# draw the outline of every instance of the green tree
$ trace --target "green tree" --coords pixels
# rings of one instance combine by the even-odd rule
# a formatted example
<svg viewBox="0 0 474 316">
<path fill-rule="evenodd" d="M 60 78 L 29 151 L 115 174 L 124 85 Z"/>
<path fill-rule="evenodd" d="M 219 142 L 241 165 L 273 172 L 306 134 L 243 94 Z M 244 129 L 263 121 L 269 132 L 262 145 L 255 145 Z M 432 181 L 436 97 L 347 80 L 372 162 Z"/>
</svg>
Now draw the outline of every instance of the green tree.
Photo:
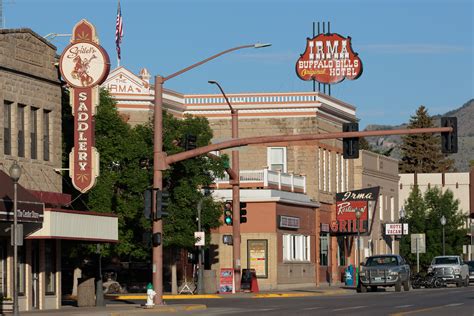
<svg viewBox="0 0 474 316">
<path fill-rule="evenodd" d="M 151 168 L 153 161 L 153 129 L 151 123 L 132 127 L 123 121 L 115 107 L 115 103 L 106 90 L 100 90 L 100 101 L 95 118 L 95 145 L 100 155 L 100 174 L 94 187 L 85 194 L 81 194 L 68 183 L 69 192 L 73 195 L 75 209 L 87 209 L 99 212 L 114 213 L 118 215 L 119 231 L 119 243 L 104 245 L 102 253 L 107 257 L 117 256 L 127 260 L 147 260 L 151 254 L 151 245 L 144 242 L 144 235 L 151 236 L 151 221 L 143 217 L 144 191 L 152 186 L 153 174 Z M 220 204 L 215 202 L 210 198 L 205 198 L 198 188 L 211 185 L 214 175 L 222 177 L 224 168 L 221 160 L 212 160 L 205 157 L 197 157 L 174 164 L 164 174 L 164 187 L 170 192 L 169 217 L 164 220 L 164 245 L 191 249 L 194 245 L 194 231 L 196 231 L 196 206 L 202 198 L 202 226 L 207 231 L 220 225 L 219 219 L 222 212 Z M 188 116 L 183 120 L 178 120 L 164 111 L 163 128 L 163 149 L 170 155 L 184 150 L 180 145 L 186 134 L 193 134 L 197 136 L 197 146 L 208 145 L 212 137 L 212 132 L 206 119 Z M 63 156 L 67 166 L 67 154 L 71 151 L 73 136 L 71 110 L 66 100 L 63 105 L 63 121 L 64 143 L 63 148 L 68 153 Z M 95 253 L 95 246 L 78 245 L 71 251 L 72 256 L 83 257 Z"/>
<path fill-rule="evenodd" d="M 445 240 L 446 254 L 451 254 L 456 255 L 462 253 L 462 245 L 465 237 L 466 231 L 463 227 L 464 217 L 458 208 L 459 206 L 459 200 L 455 200 L 451 191 L 447 189 L 444 193 L 437 187 L 428 189 L 423 196 L 418 187 L 414 186 L 405 204 L 406 216 L 405 222 L 408 222 L 410 234 L 420 233 L 424 233 L 426 238 L 426 253 L 420 255 L 420 266 L 424 267 L 428 266 L 434 256 L 442 255 L 442 226 L 440 222 L 441 217 L 444 215 L 446 219 L 445 234 Z M 416 265 L 416 254 L 412 254 L 410 246 L 411 241 L 409 236 L 404 236 L 401 241 L 400 252 L 411 264 L 414 268 Z"/>
<path fill-rule="evenodd" d="M 402 156 L 399 166 L 400 173 L 431 173 L 452 171 L 454 167 L 454 160 L 445 158 L 447 156 L 441 153 L 440 137 L 432 134 L 425 133 L 421 134 L 413 134 L 402 136 L 401 154 Z M 409 129 L 418 128 L 427 128 L 434 127 L 432 119 L 429 115 L 427 110 L 424 106 L 420 106 L 415 115 L 411 117 L 408 127 Z"/>
</svg>

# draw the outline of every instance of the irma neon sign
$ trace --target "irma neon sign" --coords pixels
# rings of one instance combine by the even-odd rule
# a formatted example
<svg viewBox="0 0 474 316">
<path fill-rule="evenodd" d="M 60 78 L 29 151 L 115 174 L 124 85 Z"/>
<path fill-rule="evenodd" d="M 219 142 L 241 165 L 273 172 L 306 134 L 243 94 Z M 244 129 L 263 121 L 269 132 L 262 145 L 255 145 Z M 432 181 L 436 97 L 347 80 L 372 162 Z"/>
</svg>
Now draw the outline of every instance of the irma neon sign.
<svg viewBox="0 0 474 316">
<path fill-rule="evenodd" d="M 375 203 L 378 199 L 380 187 L 375 187 L 358 190 L 349 191 L 338 193 L 336 195 L 336 220 L 331 223 L 331 232 L 339 234 L 351 234 L 355 233 L 359 230 L 360 233 L 364 233 L 368 232 L 369 212 L 371 209 L 375 209 Z M 360 212 L 360 217 L 358 220 L 355 213 Z"/>
<path fill-rule="evenodd" d="M 296 64 L 296 72 L 299 78 L 306 81 L 313 80 L 326 84 L 333 84 L 338 83 L 346 79 L 353 80 L 358 78 L 362 73 L 362 63 L 357 53 L 354 53 L 351 46 L 351 37 L 346 38 L 338 34 L 329 34 L 320 34 L 311 39 L 307 37 L 307 43 L 305 52 L 301 54 Z"/>
<path fill-rule="evenodd" d="M 99 174 L 99 155 L 95 147 L 94 118 L 95 112 L 99 102 L 99 94 L 98 85 L 104 81 L 109 73 L 110 65 L 108 54 L 99 44 L 94 26 L 84 19 L 74 26 L 71 42 L 64 50 L 61 56 L 59 65 L 62 77 L 68 83 L 71 97 L 72 112 L 74 116 L 74 146 L 70 154 L 70 162 L 69 171 L 74 187 L 84 194 L 95 185 L 96 178 Z"/>
</svg>

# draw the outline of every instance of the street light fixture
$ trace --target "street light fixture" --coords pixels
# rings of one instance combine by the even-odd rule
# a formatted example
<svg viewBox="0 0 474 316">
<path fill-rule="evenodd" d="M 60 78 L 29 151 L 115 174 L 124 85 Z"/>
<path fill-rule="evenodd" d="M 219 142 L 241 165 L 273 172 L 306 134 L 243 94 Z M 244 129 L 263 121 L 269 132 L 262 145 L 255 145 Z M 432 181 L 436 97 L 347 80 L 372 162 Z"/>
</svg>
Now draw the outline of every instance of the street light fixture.
<svg viewBox="0 0 474 316">
<path fill-rule="evenodd" d="M 356 209 L 355 214 L 357 221 L 357 261 L 358 273 L 360 273 L 360 219 L 362 215 L 362 212 L 360 208 Z M 360 282 L 359 279 L 358 282 Z"/>
<path fill-rule="evenodd" d="M 236 150 L 232 150 L 232 169 L 237 176 L 236 179 L 231 180 L 232 190 L 232 206 L 233 222 L 232 226 L 233 232 L 233 263 L 235 291 L 240 291 L 240 282 L 241 278 L 240 263 L 241 252 L 240 250 L 241 246 L 240 225 L 240 177 L 239 156 L 239 152 Z M 209 80 L 208 83 L 217 85 L 225 99 L 231 111 L 232 139 L 238 139 L 238 110 L 233 108 L 227 96 L 219 83 L 216 81 Z"/>
<path fill-rule="evenodd" d="M 163 150 L 163 128 L 162 124 L 163 118 L 163 86 L 166 81 L 203 64 L 220 56 L 238 50 L 248 48 L 260 48 L 269 46 L 272 44 L 258 44 L 247 45 L 235 47 L 221 52 L 165 77 L 158 75 L 155 76 L 154 91 L 155 96 L 154 103 L 154 138 L 153 169 L 153 188 L 163 190 L 162 179 L 162 172 L 167 169 L 166 162 L 166 154 Z M 163 278 L 163 250 L 161 242 L 159 245 L 153 245 L 152 256 L 153 287 L 157 293 L 154 299 L 154 304 L 163 305 Z M 153 221 L 152 230 L 153 234 L 161 235 L 163 231 L 163 224 L 161 220 Z M 240 264 L 240 257 L 238 261 Z"/>
<path fill-rule="evenodd" d="M 13 207 L 14 217 L 14 223 L 12 229 L 12 239 L 14 250 L 13 276 L 12 278 L 13 284 L 13 315 L 19 315 L 18 296 L 18 242 L 17 231 L 18 233 L 17 212 L 18 207 L 17 188 L 18 182 L 21 176 L 21 168 L 15 160 L 9 170 L 11 180 L 12 178 L 14 189 L 14 203 Z"/>
<path fill-rule="evenodd" d="M 445 231 L 446 219 L 444 215 L 443 215 L 440 220 L 440 222 L 442 226 L 442 239 L 443 253 L 443 257 L 445 254 Z"/>
</svg>

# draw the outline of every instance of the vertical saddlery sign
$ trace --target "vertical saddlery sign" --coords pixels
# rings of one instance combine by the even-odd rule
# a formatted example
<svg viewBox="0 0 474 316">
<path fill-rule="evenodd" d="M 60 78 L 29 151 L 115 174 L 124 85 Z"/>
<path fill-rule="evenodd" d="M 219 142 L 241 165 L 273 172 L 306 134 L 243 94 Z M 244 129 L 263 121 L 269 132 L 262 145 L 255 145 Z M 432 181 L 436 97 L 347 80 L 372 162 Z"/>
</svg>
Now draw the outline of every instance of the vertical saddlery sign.
<svg viewBox="0 0 474 316">
<path fill-rule="evenodd" d="M 95 147 L 94 122 L 94 117 L 99 101 L 99 86 L 108 76 L 110 65 L 108 54 L 99 44 L 95 28 L 91 23 L 83 19 L 74 27 L 70 44 L 64 50 L 60 58 L 60 71 L 63 78 L 69 85 L 71 106 L 74 119 L 74 146 L 70 154 L 69 173 L 75 188 L 84 194 L 95 185 L 96 178 L 99 174 L 99 155 Z"/>
</svg>

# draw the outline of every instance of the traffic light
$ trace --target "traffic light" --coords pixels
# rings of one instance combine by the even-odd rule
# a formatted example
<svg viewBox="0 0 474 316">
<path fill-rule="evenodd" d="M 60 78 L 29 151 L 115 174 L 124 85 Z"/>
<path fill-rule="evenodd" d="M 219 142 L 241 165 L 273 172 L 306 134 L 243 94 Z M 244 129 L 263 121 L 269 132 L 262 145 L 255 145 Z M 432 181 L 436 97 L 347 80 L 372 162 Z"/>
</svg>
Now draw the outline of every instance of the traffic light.
<svg viewBox="0 0 474 316">
<path fill-rule="evenodd" d="M 232 200 L 227 200 L 224 204 L 224 221 L 226 225 L 232 225 L 233 223 L 233 213 L 232 204 L 233 204 Z"/>
<path fill-rule="evenodd" d="M 146 189 L 144 193 L 144 214 L 145 218 L 149 219 L 151 218 L 152 206 L 152 189 Z"/>
<path fill-rule="evenodd" d="M 186 133 L 185 140 L 185 145 L 184 147 L 186 151 L 194 149 L 197 147 L 197 138 L 195 135 L 187 134 Z"/>
<path fill-rule="evenodd" d="M 441 127 L 452 127 L 454 131 L 450 132 L 442 132 L 441 135 L 441 149 L 443 153 L 457 153 L 458 151 L 457 127 L 457 118 L 455 117 L 442 117 L 441 120 Z"/>
<path fill-rule="evenodd" d="M 247 203 L 245 202 L 240 202 L 240 223 L 246 223 L 247 221 L 246 214 L 247 216 Z"/>
<path fill-rule="evenodd" d="M 156 221 L 162 219 L 162 217 L 164 217 L 168 216 L 167 208 L 169 203 L 169 194 L 168 192 L 157 189 L 155 189 L 156 198 L 156 202 L 154 215 L 153 219 Z"/>
<path fill-rule="evenodd" d="M 344 159 L 357 159 L 359 156 L 359 138 L 357 137 L 353 137 L 349 138 L 343 138 L 343 155 Z M 343 123 L 343 131 L 344 133 L 349 132 L 355 132 L 359 130 L 358 125 L 358 123 Z"/>
</svg>

